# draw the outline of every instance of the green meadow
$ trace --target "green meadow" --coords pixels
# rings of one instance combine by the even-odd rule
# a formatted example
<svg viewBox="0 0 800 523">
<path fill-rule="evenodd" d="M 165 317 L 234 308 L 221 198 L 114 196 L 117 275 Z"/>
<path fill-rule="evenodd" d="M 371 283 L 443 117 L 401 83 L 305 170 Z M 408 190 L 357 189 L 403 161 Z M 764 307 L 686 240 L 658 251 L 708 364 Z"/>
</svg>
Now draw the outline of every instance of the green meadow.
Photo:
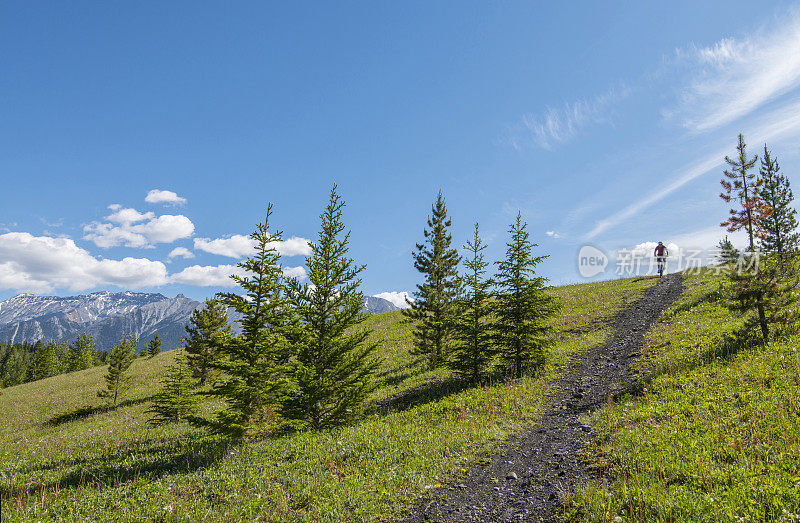
<svg viewBox="0 0 800 523">
<path fill-rule="evenodd" d="M 741 318 L 731 315 L 720 297 L 721 277 L 709 269 L 701 274 L 686 276 L 684 294 L 664 315 L 647 336 L 640 365 L 644 377 L 637 395 L 627 396 L 606 405 L 586 420 L 599 431 L 599 437 L 586 450 L 587 457 L 603 478 L 570 495 L 564 519 L 586 521 L 696 521 L 703 522 L 800 521 L 800 335 L 785 333 L 776 341 L 763 345 L 755 332 L 747 331 Z"/>
<path fill-rule="evenodd" d="M 429 371 L 421 358 L 411 356 L 411 328 L 397 312 L 372 316 L 366 321 L 383 362 L 378 374 L 379 386 L 369 401 L 366 416 L 354 424 L 322 432 L 277 433 L 236 445 L 181 423 L 152 428 L 147 412 L 160 379 L 178 351 L 163 353 L 151 359 L 137 358 L 131 369 L 132 386 L 115 409 L 107 409 L 95 393 L 103 387 L 104 366 L 3 389 L 0 398 L 0 488 L 3 521 L 65 520 L 153 520 L 376 521 L 397 515 L 430 490 L 464 475 L 471 464 L 501 447 L 506 438 L 534 425 L 542 407 L 544 398 L 570 358 L 608 338 L 608 321 L 616 312 L 634 302 L 656 280 L 640 278 L 558 287 L 551 291 L 564 304 L 555 321 L 559 341 L 551 350 L 548 365 L 537 375 L 467 387 L 442 370 Z M 206 402 L 201 408 L 210 413 L 216 406 Z"/>
</svg>

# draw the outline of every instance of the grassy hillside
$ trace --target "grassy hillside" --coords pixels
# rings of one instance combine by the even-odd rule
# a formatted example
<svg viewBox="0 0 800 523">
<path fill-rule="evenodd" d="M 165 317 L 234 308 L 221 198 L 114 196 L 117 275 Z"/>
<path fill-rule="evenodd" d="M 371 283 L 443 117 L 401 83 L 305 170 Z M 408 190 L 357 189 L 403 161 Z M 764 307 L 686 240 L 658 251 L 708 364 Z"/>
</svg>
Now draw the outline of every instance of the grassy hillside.
<svg viewBox="0 0 800 523">
<path fill-rule="evenodd" d="M 684 293 L 647 337 L 642 364 L 644 375 L 649 377 L 639 397 L 626 397 L 597 411 L 589 421 L 601 434 L 588 453 L 596 468 L 606 473 L 609 479 L 592 484 L 573 496 L 567 517 L 589 521 L 697 521 L 800 521 L 800 336 L 796 335 L 766 346 L 757 342 L 751 334 L 742 330 L 742 320 L 731 315 L 719 298 L 720 279 L 710 272 L 686 278 Z"/>
<path fill-rule="evenodd" d="M 3 521 L 50 519 L 81 520 L 143 519 L 186 520 L 367 521 L 383 519 L 399 512 L 432 487 L 465 473 L 468 465 L 498 447 L 506 437 L 531 425 L 540 411 L 543 396 L 568 357 L 602 341 L 609 334 L 604 322 L 616 311 L 637 299 L 655 279 L 635 279 L 562 287 L 553 291 L 565 305 L 556 321 L 560 340 L 552 350 L 550 365 L 538 376 L 465 389 L 443 371 L 427 371 L 422 360 L 409 355 L 410 331 L 397 312 L 373 316 L 368 321 L 384 361 L 379 374 L 380 386 L 371 399 L 370 415 L 356 424 L 331 431 L 279 435 L 235 447 L 182 424 L 156 428 L 148 426 L 146 411 L 159 379 L 176 352 L 164 353 L 152 359 L 137 359 L 132 368 L 133 386 L 118 409 L 103 411 L 95 392 L 102 387 L 104 366 L 5 389 L 0 397 L 0 497 Z"/>
</svg>

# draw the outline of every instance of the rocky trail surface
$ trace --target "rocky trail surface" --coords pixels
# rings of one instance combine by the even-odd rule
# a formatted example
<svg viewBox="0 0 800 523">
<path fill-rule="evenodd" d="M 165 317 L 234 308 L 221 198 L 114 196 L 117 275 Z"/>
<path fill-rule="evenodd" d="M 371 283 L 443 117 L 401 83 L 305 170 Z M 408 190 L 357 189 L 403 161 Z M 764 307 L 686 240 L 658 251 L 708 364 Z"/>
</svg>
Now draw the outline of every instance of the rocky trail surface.
<svg viewBox="0 0 800 523">
<path fill-rule="evenodd" d="M 559 507 L 559 493 L 587 481 L 592 477 L 577 453 L 591 436 L 591 429 L 580 422 L 580 417 L 590 413 L 616 394 L 631 389 L 636 377 L 630 368 L 631 360 L 639 356 L 645 334 L 667 307 L 679 297 L 682 291 L 682 277 L 676 274 L 665 277 L 634 304 L 616 315 L 612 323 L 614 334 L 610 340 L 582 354 L 556 385 L 540 422 L 536 427 L 521 435 L 510 439 L 505 450 L 475 465 L 468 476 L 453 484 L 438 489 L 422 500 L 399 520 L 406 523 L 478 521 L 486 522 L 539 521 L 552 521 Z"/>
</svg>

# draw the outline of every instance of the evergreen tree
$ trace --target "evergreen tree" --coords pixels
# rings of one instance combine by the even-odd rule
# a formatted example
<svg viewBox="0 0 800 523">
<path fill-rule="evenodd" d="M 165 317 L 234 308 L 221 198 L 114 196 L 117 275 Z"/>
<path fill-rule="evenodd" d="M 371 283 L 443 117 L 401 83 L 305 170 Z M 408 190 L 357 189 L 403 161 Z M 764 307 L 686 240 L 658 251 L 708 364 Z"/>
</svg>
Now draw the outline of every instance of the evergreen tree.
<svg viewBox="0 0 800 523">
<path fill-rule="evenodd" d="M 82 370 L 90 368 L 99 364 L 95 351 L 95 347 L 93 337 L 88 334 L 79 334 L 71 346 L 72 355 L 71 370 Z"/>
<path fill-rule="evenodd" d="M 444 198 L 440 190 L 436 201 L 432 206 L 432 214 L 427 221 L 428 228 L 424 229 L 425 242 L 416 245 L 416 250 L 413 254 L 415 268 L 424 275 L 423 284 L 417 284 L 413 302 L 408 301 L 410 308 L 402 311 L 407 320 L 414 323 L 414 353 L 426 356 L 431 366 L 435 367 L 444 363 L 449 351 L 456 310 L 456 299 L 460 291 L 460 280 L 457 273 L 457 268 L 460 258 L 456 249 L 451 247 L 452 237 L 448 230 L 452 223 L 448 217 Z"/>
<path fill-rule="evenodd" d="M 719 241 L 718 248 L 719 253 L 717 258 L 721 264 L 729 264 L 736 263 L 740 255 L 739 251 L 733 245 L 726 234 L 724 239 Z"/>
<path fill-rule="evenodd" d="M 154 414 L 149 423 L 159 425 L 172 422 L 179 422 L 197 413 L 197 397 L 192 389 L 194 385 L 190 369 L 185 354 L 179 354 L 168 368 L 165 377 L 161 382 L 163 389 L 155 396 L 153 404 L 147 412 Z"/>
<path fill-rule="evenodd" d="M 69 345 L 62 341 L 54 340 L 48 343 L 53 345 L 56 365 L 55 366 L 56 374 L 60 374 L 68 372 L 71 370 L 71 349 Z"/>
<path fill-rule="evenodd" d="M 125 336 L 116 346 L 112 348 L 108 356 L 108 370 L 105 377 L 106 383 L 106 389 L 99 391 L 98 396 L 110 400 L 114 406 L 116 406 L 119 394 L 123 393 L 129 387 L 130 377 L 125 374 L 136 357 L 135 347 L 138 341 L 136 337 L 132 334 L 129 336 Z"/>
<path fill-rule="evenodd" d="M 2 379 L 2 386 L 7 387 L 23 383 L 27 380 L 30 352 L 26 350 L 26 346 L 19 344 L 2 344 L 5 348 L 3 356 L 0 362 L 0 376 Z"/>
<path fill-rule="evenodd" d="M 448 366 L 460 376 L 475 382 L 485 375 L 494 355 L 494 342 L 490 324 L 492 312 L 490 298 L 493 281 L 486 277 L 486 269 L 489 264 L 484 258 L 482 251 L 486 248 L 479 235 L 479 226 L 476 221 L 473 238 L 463 246 L 466 253 L 464 284 L 464 292 L 459 301 L 458 315 L 454 325 L 454 337 L 456 341 L 448 361 Z"/>
<path fill-rule="evenodd" d="M 761 246 L 765 252 L 777 254 L 782 261 L 786 259 L 787 255 L 797 250 L 799 237 L 797 230 L 796 210 L 792 207 L 793 195 L 788 179 L 780 171 L 780 167 L 776 159 L 772 158 L 765 144 L 760 173 L 762 184 L 759 191 L 760 198 L 770 208 L 771 212 L 766 214 L 761 223 L 764 233 L 761 239 Z"/>
<path fill-rule="evenodd" d="M 545 349 L 554 342 L 554 330 L 549 322 L 558 309 L 558 302 L 545 292 L 546 279 L 535 275 L 535 267 L 548 256 L 534 256 L 532 250 L 537 244 L 530 242 L 528 230 L 519 213 L 515 221 L 508 229 L 512 239 L 507 243 L 506 258 L 498 263 L 498 271 L 495 277 L 498 290 L 496 298 L 496 321 L 495 326 L 501 359 L 505 367 L 511 371 L 515 377 L 521 377 L 526 369 L 534 370 L 542 366 L 546 359 Z"/>
<path fill-rule="evenodd" d="M 207 299 L 203 308 L 199 308 L 192 312 L 188 323 L 185 327 L 187 335 L 184 339 L 184 345 L 188 360 L 193 376 L 198 379 L 201 386 L 205 384 L 211 370 L 212 363 L 219 357 L 218 349 L 220 345 L 220 341 L 230 336 L 230 330 L 225 307 L 216 300 Z"/>
<path fill-rule="evenodd" d="M 356 328 L 367 318 L 363 310 L 364 298 L 359 289 L 361 281 L 358 276 L 366 267 L 357 265 L 347 256 L 350 232 L 346 232 L 342 219 L 342 209 L 345 205 L 337 193 L 335 184 L 331 190 L 329 203 L 321 216 L 321 229 L 318 242 L 312 246 L 312 254 L 305 260 L 310 284 L 301 285 L 295 280 L 291 281 L 292 294 L 302 326 L 294 346 L 293 360 L 290 373 L 291 388 L 282 402 L 282 413 L 284 417 L 305 422 L 314 430 L 341 423 L 357 413 L 366 397 L 373 388 L 372 376 L 379 363 L 372 357 L 376 345 L 366 341 L 371 331 Z"/>
<path fill-rule="evenodd" d="M 222 399 L 226 404 L 226 408 L 216 413 L 216 421 L 210 421 L 192 417 L 190 421 L 237 439 L 245 437 L 270 415 L 285 382 L 284 375 L 290 349 L 288 339 L 296 325 L 295 317 L 286 296 L 286 289 L 278 252 L 274 247 L 281 239 L 281 232 L 269 233 L 269 221 L 273 206 L 269 203 L 265 221 L 257 225 L 250 237 L 255 242 L 255 254 L 237 265 L 245 272 L 244 276 L 234 275 L 230 276 L 245 292 L 244 296 L 232 293 L 218 293 L 217 300 L 223 305 L 231 308 L 239 313 L 242 332 L 239 336 L 218 335 L 213 339 L 221 357 L 210 362 L 209 367 L 221 371 L 221 378 L 216 380 L 208 395 Z"/>
<path fill-rule="evenodd" d="M 153 357 L 161 352 L 161 342 L 160 338 L 157 333 L 150 341 L 147 346 L 147 352 L 150 357 Z"/>
<path fill-rule="evenodd" d="M 759 157 L 747 158 L 746 147 L 742 134 L 739 134 L 737 147 L 738 157 L 734 159 L 726 156 L 725 160 L 730 168 L 724 171 L 724 177 L 720 182 L 723 187 L 720 197 L 728 203 L 735 199 L 740 206 L 730 209 L 728 219 L 720 224 L 731 233 L 745 228 L 749 238 L 749 248 L 750 252 L 755 252 L 755 240 L 762 236 L 764 232 L 761 226 L 761 222 L 758 218 L 768 212 L 766 207 L 760 197 L 760 189 L 763 182 L 751 171 Z"/>
<path fill-rule="evenodd" d="M 55 343 L 51 342 L 46 343 L 40 340 L 35 343 L 32 365 L 29 370 L 28 381 L 34 381 L 57 375 L 59 372 Z"/>
<path fill-rule="evenodd" d="M 763 298 L 767 323 L 771 325 L 782 326 L 796 324 L 798 309 L 797 305 L 798 297 L 797 289 L 800 284 L 800 274 L 798 274 L 797 260 L 788 257 L 768 256 L 761 260 L 755 284 Z"/>
<path fill-rule="evenodd" d="M 728 219 L 720 224 L 730 233 L 743 229 L 747 230 L 749 241 L 749 258 L 758 258 L 755 247 L 755 240 L 764 236 L 762 217 L 769 213 L 769 207 L 764 204 L 760 196 L 760 190 L 762 183 L 751 170 L 757 162 L 758 156 L 748 159 L 743 135 L 739 134 L 737 147 L 738 157 L 734 159 L 726 156 L 725 160 L 730 169 L 726 169 L 721 184 L 724 190 L 719 195 L 727 204 L 736 199 L 737 206 L 730 209 Z M 743 305 L 752 303 L 757 311 L 763 338 L 767 339 L 769 332 L 762 295 L 759 286 L 756 282 L 757 263 L 748 263 L 752 270 L 738 270 L 730 276 L 734 282 L 737 296 L 735 300 L 737 309 Z"/>
</svg>

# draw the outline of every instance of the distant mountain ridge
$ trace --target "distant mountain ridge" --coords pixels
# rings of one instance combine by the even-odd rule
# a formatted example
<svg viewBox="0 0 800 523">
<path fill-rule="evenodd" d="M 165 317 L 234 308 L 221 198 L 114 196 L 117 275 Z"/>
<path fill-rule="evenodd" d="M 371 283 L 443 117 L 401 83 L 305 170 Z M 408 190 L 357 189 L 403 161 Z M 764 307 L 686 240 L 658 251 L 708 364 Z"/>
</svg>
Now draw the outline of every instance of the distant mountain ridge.
<svg viewBox="0 0 800 523">
<path fill-rule="evenodd" d="M 202 304 L 180 294 L 174 298 L 168 298 L 162 294 L 126 292 L 114 293 L 103 291 L 86 295 L 63 297 L 22 294 L 0 303 L 0 341 L 16 343 L 55 339 L 71 342 L 80 334 L 88 333 L 94 336 L 98 349 L 108 349 L 112 347 L 126 334 L 135 334 L 139 339 L 139 350 L 157 333 L 161 339 L 165 350 L 179 347 L 190 313 Z"/>
<path fill-rule="evenodd" d="M 373 296 L 364 296 L 364 310 L 370 314 L 377 314 L 397 310 L 401 309 L 391 302 L 385 299 Z"/>
<path fill-rule="evenodd" d="M 122 336 L 132 333 L 139 338 L 138 350 L 142 349 L 154 335 L 158 334 L 162 341 L 163 351 L 179 347 L 191 313 L 203 304 L 179 294 L 174 298 L 169 298 L 159 293 L 117 292 L 101 291 L 84 295 L 64 297 L 21 294 L 0 302 L 0 341 L 11 343 L 35 342 L 39 340 L 60 340 L 71 342 L 80 334 L 92 334 L 99 349 L 108 350 L 119 342 Z M 395 305 L 384 299 L 365 295 L 364 311 L 372 315 L 399 309 Z"/>
</svg>

